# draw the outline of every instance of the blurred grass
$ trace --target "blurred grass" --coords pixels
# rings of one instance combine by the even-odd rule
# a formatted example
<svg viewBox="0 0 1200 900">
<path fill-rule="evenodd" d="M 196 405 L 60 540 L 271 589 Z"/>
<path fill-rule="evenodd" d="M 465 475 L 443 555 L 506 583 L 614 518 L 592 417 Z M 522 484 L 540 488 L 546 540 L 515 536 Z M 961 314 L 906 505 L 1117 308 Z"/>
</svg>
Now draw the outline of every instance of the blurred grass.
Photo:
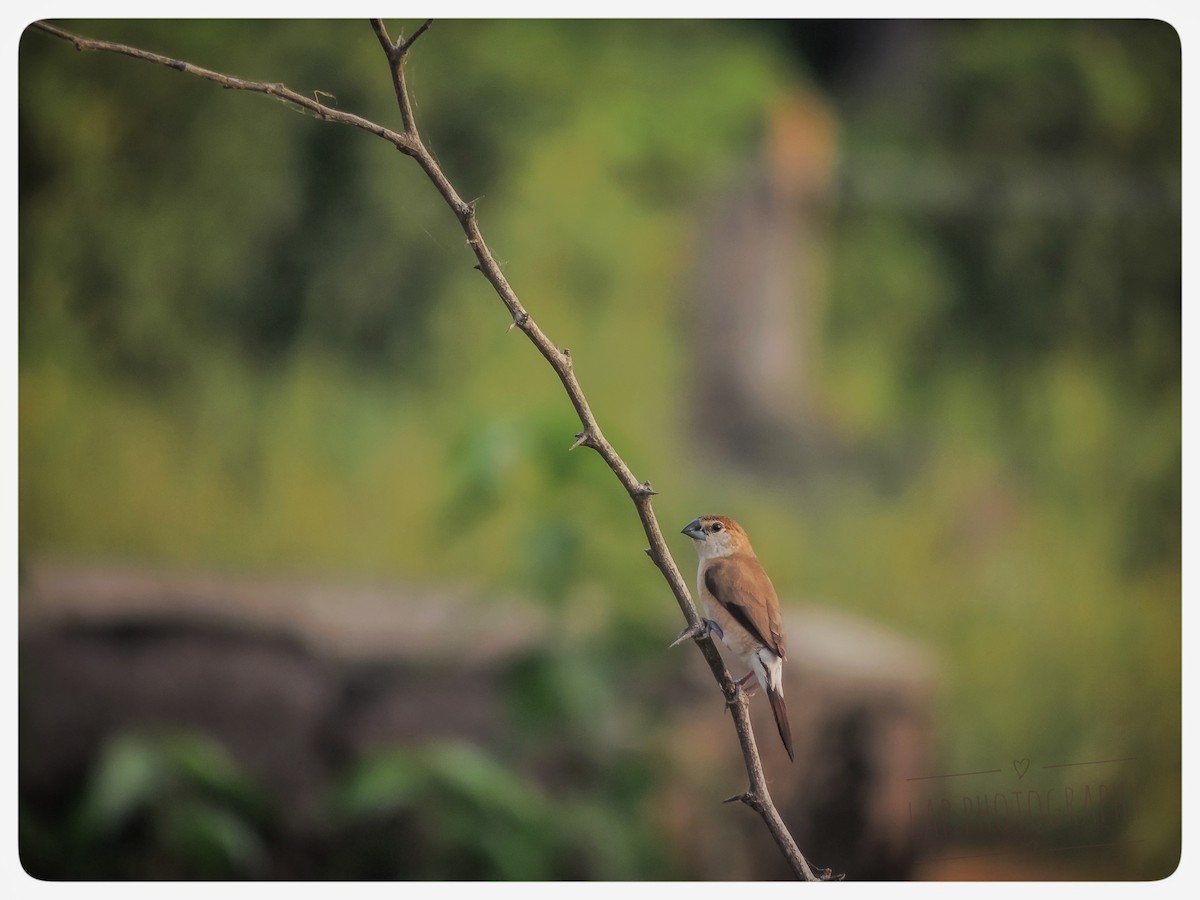
<svg viewBox="0 0 1200 900">
<path fill-rule="evenodd" d="M 699 206 L 755 148 L 772 100 L 806 81 L 762 33 L 695 23 L 630 25 L 587 23 L 443 22 L 426 36 L 410 72 L 423 131 L 465 196 L 480 196 L 481 227 L 526 306 L 552 338 L 568 346 L 600 424 L 635 472 L 662 492 L 655 505 L 667 535 L 699 512 L 725 511 L 746 521 L 781 593 L 863 613 L 930 644 L 943 664 L 941 751 L 951 771 L 1005 755 L 1061 760 L 1134 755 L 1147 778 L 1133 852 L 1145 872 L 1168 871 L 1180 835 L 1180 398 L 1177 333 L 1171 333 L 1171 257 L 1146 260 L 1146 275 L 1106 278 L 1107 266 L 1137 262 L 1091 231 L 1065 285 L 1014 220 L 962 248 L 954 215 L 942 235 L 926 215 L 839 213 L 830 244 L 831 293 L 817 400 L 829 427 L 866 462 L 798 485 L 711 467 L 685 427 L 686 349 L 678 337 Z M 604 465 L 588 450 L 567 451 L 578 425 L 551 371 L 507 321 L 433 193 L 393 152 L 273 108 L 119 61 L 77 55 L 22 39 L 23 180 L 19 408 L 20 553 L 238 571 L 294 570 L 514 588 L 557 608 L 588 609 L 600 627 L 625 632 L 639 654 L 672 635 L 679 615 L 651 564 L 633 509 Z M 285 23 L 185 29 L 136 22 L 130 39 L 241 74 L 336 91 L 339 104 L 390 121 L 389 85 L 365 25 Z M 1094 95 L 1097 124 L 1079 128 L 1126 158 L 1144 137 L 1124 113 L 1148 89 L 1128 65 L 1147 45 L 1118 39 L 1120 71 L 1096 62 L 1114 35 L 1081 29 L 1066 54 Z M 947 32 L 940 65 L 963 67 L 982 98 L 1026 59 L 1052 57 L 1065 45 L 982 27 Z M 847 108 L 850 151 L 904 113 Z M 1035 90 L 1022 96 L 1033 133 L 1060 108 Z M 1106 289 L 1088 306 L 1096 282 L 1121 282 L 1128 294 L 1108 319 Z M 955 139 L 972 147 L 1004 124 L 982 119 Z M 1073 233 L 1070 222 L 1041 220 L 1046 242 Z M 686 573 L 692 562 L 685 538 L 669 538 Z M 1097 320 L 1071 330 L 1081 304 Z M 987 331 L 996 307 L 1006 330 Z M 172 118 L 155 121 L 155 97 Z"/>
</svg>

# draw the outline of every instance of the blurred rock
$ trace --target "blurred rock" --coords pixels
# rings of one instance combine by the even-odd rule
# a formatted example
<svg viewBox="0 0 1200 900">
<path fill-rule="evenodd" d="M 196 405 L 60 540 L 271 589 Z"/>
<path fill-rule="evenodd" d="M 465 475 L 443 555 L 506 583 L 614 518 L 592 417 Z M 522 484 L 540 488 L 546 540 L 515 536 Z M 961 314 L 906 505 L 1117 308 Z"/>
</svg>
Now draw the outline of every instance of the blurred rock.
<svg viewBox="0 0 1200 900">
<path fill-rule="evenodd" d="M 537 639 L 546 626 L 533 607 L 502 599 L 491 601 L 492 616 L 479 617 L 477 603 L 467 592 L 402 590 L 395 587 L 319 585 L 99 568 L 34 565 L 21 593 L 19 656 L 20 778 L 23 797 L 51 797 L 78 784 L 102 743 L 125 730 L 175 727 L 200 730 L 226 747 L 251 773 L 284 801 L 289 818 L 302 821 L 314 811 L 330 778 L 339 766 L 374 746 L 441 737 L 486 740 L 497 735 L 501 697 L 494 674 L 498 664 Z"/>
<path fill-rule="evenodd" d="M 369 748 L 454 737 L 499 748 L 512 740 L 504 680 L 512 661 L 544 641 L 548 624 L 536 609 L 514 600 L 491 600 L 486 618 L 467 592 L 293 584 L 34 565 L 22 587 L 19 648 L 20 788 L 23 805 L 63 805 L 80 785 L 104 741 L 124 731 L 176 726 L 200 731 L 221 744 L 277 798 L 289 827 L 313 838 L 331 780 Z M 820 608 L 791 606 L 785 612 L 789 645 L 786 690 L 798 758 L 789 764 L 762 696 L 751 701 L 757 739 L 776 805 L 812 863 L 856 879 L 905 877 L 913 864 L 904 778 L 928 767 L 935 668 L 923 650 L 869 622 Z M 788 879 L 790 873 L 756 815 L 745 806 L 720 804 L 746 788 L 742 757 L 719 692 L 698 653 L 676 649 L 680 678 L 651 688 L 670 712 L 645 726 L 643 754 L 664 759 L 673 776 L 656 784 L 648 811 L 672 842 L 689 877 L 709 879 Z M 540 759 L 549 774 L 555 761 Z"/>
</svg>

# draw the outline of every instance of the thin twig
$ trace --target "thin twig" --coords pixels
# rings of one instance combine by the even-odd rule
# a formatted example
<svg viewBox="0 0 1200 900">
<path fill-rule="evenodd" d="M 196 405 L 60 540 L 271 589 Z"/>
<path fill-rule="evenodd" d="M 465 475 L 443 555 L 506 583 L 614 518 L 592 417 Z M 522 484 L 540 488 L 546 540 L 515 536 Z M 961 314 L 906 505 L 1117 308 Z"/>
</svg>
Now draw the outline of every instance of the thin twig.
<svg viewBox="0 0 1200 900">
<path fill-rule="evenodd" d="M 431 19 L 425 21 L 410 38 L 403 42 L 400 48 L 401 53 L 407 52 L 407 51 L 411 46 L 431 24 L 432 20 Z"/>
<path fill-rule="evenodd" d="M 458 219 L 477 260 L 476 267 L 490 283 L 513 319 L 510 328 L 519 328 L 553 368 L 584 427 L 571 447 L 588 446 L 597 451 L 632 499 L 650 544 L 645 551 L 661 572 L 676 599 L 687 623 L 678 640 L 693 639 L 710 667 L 730 709 L 750 782 L 748 790 L 727 800 L 742 802 L 758 812 L 797 877 L 810 881 L 828 880 L 828 871 L 816 876 L 800 851 L 771 800 L 751 724 L 747 696 L 729 674 L 667 546 L 651 505 L 651 497 L 656 493 L 648 482 L 639 481 L 603 434 L 578 381 L 569 351 L 554 344 L 526 311 L 495 260 L 481 234 L 476 216 L 476 201 L 463 201 L 420 138 L 404 76 L 405 59 L 415 42 L 432 24 L 427 19 L 406 41 L 402 35 L 392 42 L 381 19 L 370 22 L 388 61 L 403 127 L 400 134 L 355 115 L 332 109 L 281 84 L 250 81 L 218 73 L 178 60 L 117 43 L 84 38 L 42 21 L 32 26 L 75 45 L 76 49 L 111 52 L 163 65 L 219 84 L 227 88 L 267 94 L 307 110 L 324 120 L 358 127 L 388 141 L 419 164 Z"/>
<path fill-rule="evenodd" d="M 118 43 L 85 38 L 43 21 L 32 22 L 32 27 L 69 42 L 78 50 L 102 51 L 115 53 L 154 63 L 219 84 L 224 88 L 265 94 L 310 111 L 321 119 L 360 128 L 386 140 L 405 153 L 411 153 L 410 138 L 405 134 L 396 132 L 356 115 L 325 106 L 317 100 L 296 92 L 279 83 L 259 82 L 222 74 L 187 62 Z"/>
</svg>

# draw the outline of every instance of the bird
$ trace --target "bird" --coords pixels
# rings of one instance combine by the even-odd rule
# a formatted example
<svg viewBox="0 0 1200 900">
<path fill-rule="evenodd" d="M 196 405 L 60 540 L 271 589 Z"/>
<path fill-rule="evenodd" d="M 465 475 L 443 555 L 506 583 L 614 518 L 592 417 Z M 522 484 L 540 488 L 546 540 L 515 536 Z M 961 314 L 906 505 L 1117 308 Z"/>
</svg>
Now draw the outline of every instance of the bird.
<svg viewBox="0 0 1200 900">
<path fill-rule="evenodd" d="M 782 621 L 776 590 L 753 549 L 745 530 L 733 519 L 718 515 L 704 515 L 693 520 L 680 532 L 691 537 L 698 554 L 697 589 L 706 613 L 705 625 L 752 670 L 736 683 L 743 687 L 753 675 L 769 700 L 779 734 L 790 760 L 794 762 L 794 754 L 782 683 L 782 665 L 787 656 Z"/>
</svg>

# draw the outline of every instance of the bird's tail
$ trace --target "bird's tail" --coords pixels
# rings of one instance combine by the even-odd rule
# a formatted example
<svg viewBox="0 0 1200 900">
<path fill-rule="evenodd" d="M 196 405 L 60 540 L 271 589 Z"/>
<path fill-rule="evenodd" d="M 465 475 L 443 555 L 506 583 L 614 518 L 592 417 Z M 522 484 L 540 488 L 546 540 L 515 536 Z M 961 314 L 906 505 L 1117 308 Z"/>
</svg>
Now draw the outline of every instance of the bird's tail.
<svg viewBox="0 0 1200 900">
<path fill-rule="evenodd" d="M 767 694 L 775 719 L 779 733 L 790 760 L 794 762 L 794 756 L 790 726 L 782 691 L 768 689 Z"/>
</svg>

